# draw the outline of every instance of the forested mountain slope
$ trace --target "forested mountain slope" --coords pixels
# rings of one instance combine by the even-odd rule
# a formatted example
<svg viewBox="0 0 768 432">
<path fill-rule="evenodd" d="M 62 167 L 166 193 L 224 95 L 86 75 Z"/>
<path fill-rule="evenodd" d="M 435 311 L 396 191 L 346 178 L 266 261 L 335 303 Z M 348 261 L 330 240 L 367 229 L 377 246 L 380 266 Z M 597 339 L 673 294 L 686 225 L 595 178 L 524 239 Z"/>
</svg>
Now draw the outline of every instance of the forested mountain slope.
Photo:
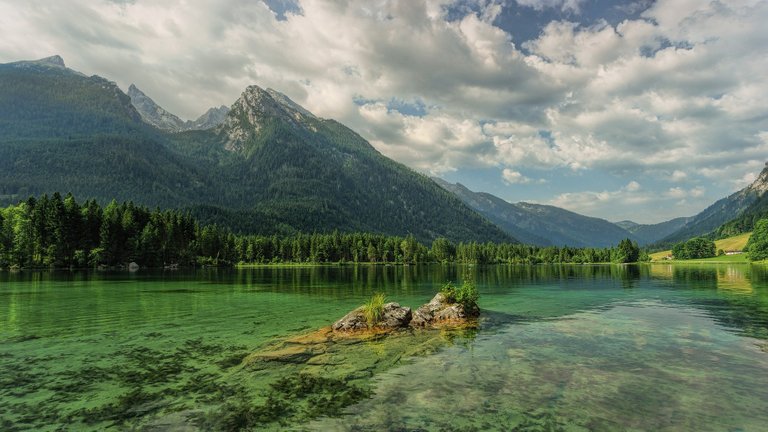
<svg viewBox="0 0 768 432">
<path fill-rule="evenodd" d="M 230 109 L 221 125 L 208 130 L 167 133 L 145 123 L 127 96 L 113 83 L 101 77 L 88 77 L 65 67 L 59 57 L 33 62 L 17 62 L 0 66 L 0 202 L 16 202 L 28 196 L 58 191 L 105 202 L 115 198 L 163 208 L 188 206 L 205 222 L 231 222 L 237 228 L 246 228 L 260 234 L 297 232 L 360 231 L 397 235 L 412 234 L 424 242 L 441 236 L 456 241 L 511 241 L 511 237 L 426 177 L 382 155 L 360 136 L 336 121 L 318 118 L 277 91 L 249 86 Z"/>
<path fill-rule="evenodd" d="M 730 235 L 751 230 L 752 224 L 759 216 L 766 205 L 763 198 L 768 187 L 768 165 L 752 184 L 716 202 L 694 217 L 679 230 L 661 241 L 667 243 L 674 243 L 720 230 L 722 235 Z"/>
<path fill-rule="evenodd" d="M 434 179 L 444 188 L 453 193 L 468 205 L 478 211 L 511 235 L 526 243 L 544 246 L 552 245 L 559 246 L 566 245 L 576 247 L 598 247 L 615 246 L 620 241 L 627 238 L 636 239 L 631 233 L 605 220 L 581 215 L 567 210 L 551 206 L 527 203 L 510 203 L 496 196 L 486 193 L 473 192 L 460 184 L 452 184 L 440 179 Z"/>
</svg>

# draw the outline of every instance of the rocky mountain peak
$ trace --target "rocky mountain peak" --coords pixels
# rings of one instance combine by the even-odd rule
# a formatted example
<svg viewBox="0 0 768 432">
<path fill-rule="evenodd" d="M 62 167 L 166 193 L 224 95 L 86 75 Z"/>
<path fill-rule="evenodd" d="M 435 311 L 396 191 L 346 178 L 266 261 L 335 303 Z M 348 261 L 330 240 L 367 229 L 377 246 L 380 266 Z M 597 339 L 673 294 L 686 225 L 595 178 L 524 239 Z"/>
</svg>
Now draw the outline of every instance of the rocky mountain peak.
<svg viewBox="0 0 768 432">
<path fill-rule="evenodd" d="M 193 122 L 187 121 L 187 129 L 194 130 L 203 130 L 213 128 L 223 123 L 226 119 L 226 117 L 230 110 L 229 107 L 223 105 L 219 107 L 212 107 Z"/>
<path fill-rule="evenodd" d="M 62 57 L 58 55 L 54 55 L 49 57 L 47 57 L 36 61 L 39 62 L 37 63 L 43 64 L 65 68 L 66 66 Z"/>
<path fill-rule="evenodd" d="M 32 69 L 48 71 L 65 72 L 74 73 L 85 76 L 78 72 L 67 68 L 62 57 L 58 55 L 55 55 L 37 60 L 26 60 L 8 63 L 8 65 L 18 68 Z"/>
<path fill-rule="evenodd" d="M 142 119 L 146 122 L 162 130 L 173 132 L 177 132 L 183 130 L 184 122 L 179 118 L 173 114 L 167 111 L 158 105 L 149 97 L 133 84 L 130 84 L 127 94 L 130 97 L 131 103 L 139 113 Z"/>
<path fill-rule="evenodd" d="M 307 110 L 303 107 L 296 103 L 284 94 L 270 88 L 267 88 L 266 91 L 272 98 L 286 109 L 292 111 L 296 112 L 300 114 L 305 117 L 312 118 L 317 118 L 311 112 Z"/>
<path fill-rule="evenodd" d="M 224 130 L 227 134 L 227 143 L 226 148 L 231 151 L 241 151 L 244 147 L 245 142 L 249 137 L 259 133 L 266 121 L 277 119 L 284 121 L 293 127 L 313 130 L 311 126 L 307 126 L 307 120 L 317 118 L 311 113 L 280 92 L 270 89 L 265 90 L 255 84 L 247 87 L 240 97 L 232 106 L 220 130 Z"/>
<path fill-rule="evenodd" d="M 762 196 L 768 189 L 768 161 L 765 166 L 754 182 L 747 187 L 748 190 L 756 192 L 758 196 Z"/>
<path fill-rule="evenodd" d="M 127 95 L 131 98 L 131 102 L 141 116 L 144 121 L 162 130 L 169 132 L 176 132 L 211 129 L 219 125 L 224 121 L 229 110 L 226 106 L 215 107 L 211 108 L 194 121 L 190 120 L 184 121 L 177 116 L 167 111 L 158 105 L 149 97 L 133 84 L 131 84 L 128 89 Z"/>
</svg>

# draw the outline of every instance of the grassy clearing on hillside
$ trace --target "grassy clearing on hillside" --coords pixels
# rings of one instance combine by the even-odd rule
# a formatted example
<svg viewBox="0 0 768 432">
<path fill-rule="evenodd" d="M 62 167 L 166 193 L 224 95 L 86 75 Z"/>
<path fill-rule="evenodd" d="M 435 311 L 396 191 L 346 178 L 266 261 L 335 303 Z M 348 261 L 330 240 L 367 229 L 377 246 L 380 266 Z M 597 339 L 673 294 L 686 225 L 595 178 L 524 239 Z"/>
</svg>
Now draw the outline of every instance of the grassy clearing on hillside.
<svg viewBox="0 0 768 432">
<path fill-rule="evenodd" d="M 735 250 L 743 250 L 752 233 L 750 232 L 739 235 L 716 241 L 715 243 L 717 249 L 723 249 L 724 251 Z"/>
<path fill-rule="evenodd" d="M 752 233 L 751 232 L 715 241 L 716 251 L 721 249 L 725 251 L 736 250 L 743 250 L 743 249 Z M 745 254 L 738 254 L 740 255 L 735 255 L 695 260 L 687 260 L 686 262 L 702 261 L 705 262 L 746 262 L 747 260 Z M 663 260 L 664 257 L 671 255 L 671 249 L 650 254 L 652 261 L 658 261 Z"/>
</svg>

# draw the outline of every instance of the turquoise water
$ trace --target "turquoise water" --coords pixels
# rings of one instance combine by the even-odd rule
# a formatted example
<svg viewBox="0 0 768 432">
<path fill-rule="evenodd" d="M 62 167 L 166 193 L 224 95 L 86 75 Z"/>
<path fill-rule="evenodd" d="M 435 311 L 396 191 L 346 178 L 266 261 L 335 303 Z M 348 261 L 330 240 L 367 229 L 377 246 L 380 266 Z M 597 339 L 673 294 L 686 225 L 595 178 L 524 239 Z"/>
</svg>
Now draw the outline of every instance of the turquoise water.
<svg viewBox="0 0 768 432">
<path fill-rule="evenodd" d="M 264 268 L 222 271 L 109 273 L 32 272 L 0 273 L 0 430 L 386 430 L 660 430 L 765 431 L 768 420 L 768 276 L 764 267 L 745 265 L 651 265 L 638 267 L 594 266 L 385 267 L 377 266 Z M 294 341 L 334 321 L 378 291 L 412 308 L 428 301 L 443 282 L 473 279 L 480 289 L 482 314 L 478 329 L 432 330 L 361 341 Z"/>
</svg>

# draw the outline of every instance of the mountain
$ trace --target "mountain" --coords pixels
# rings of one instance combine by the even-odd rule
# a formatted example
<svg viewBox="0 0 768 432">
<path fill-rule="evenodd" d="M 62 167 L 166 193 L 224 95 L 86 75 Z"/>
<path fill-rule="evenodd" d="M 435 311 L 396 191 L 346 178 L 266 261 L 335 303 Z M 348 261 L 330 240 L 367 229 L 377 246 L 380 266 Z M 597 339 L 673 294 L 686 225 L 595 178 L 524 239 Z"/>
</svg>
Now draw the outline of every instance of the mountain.
<svg viewBox="0 0 768 432">
<path fill-rule="evenodd" d="M 632 221 L 621 221 L 614 224 L 636 236 L 641 246 L 654 243 L 668 236 L 681 229 L 687 223 L 692 219 L 688 217 L 680 217 L 671 220 L 655 224 L 639 224 Z"/>
<path fill-rule="evenodd" d="M 517 225 L 517 222 L 522 219 L 526 219 L 529 215 L 524 210 L 499 198 L 489 194 L 472 192 L 460 183 L 452 184 L 438 178 L 432 178 L 435 182 L 448 191 L 454 194 L 466 204 L 477 211 L 506 232 L 523 243 L 544 246 L 549 246 L 560 243 L 549 238 L 539 236 L 528 230 L 524 229 Z"/>
<path fill-rule="evenodd" d="M 115 198 L 152 206 L 188 208 L 205 222 L 226 223 L 234 229 L 262 234 L 303 232 L 362 231 L 395 235 L 412 234 L 424 242 L 441 236 L 456 241 L 510 241 L 514 240 L 426 177 L 381 155 L 364 139 L 340 123 L 316 117 L 281 93 L 252 86 L 247 88 L 216 127 L 204 130 L 192 130 L 170 133 L 149 125 L 117 84 L 97 76 L 89 77 L 68 69 L 55 59 L 0 65 L 0 203 L 15 202 L 28 196 L 58 191 L 105 202 Z M 221 115 L 225 110 L 218 109 L 211 116 Z"/>
<path fill-rule="evenodd" d="M 141 198 L 141 202 L 151 205 L 176 206 L 186 204 L 204 190 L 206 179 L 194 163 L 170 150 L 163 142 L 163 136 L 143 122 L 130 100 L 115 83 L 97 76 L 88 77 L 66 67 L 60 57 L 55 56 L 44 60 L 0 64 L 0 203 L 10 203 L 46 192 L 73 192 L 85 198 L 96 197 L 105 201 L 113 199 L 126 200 Z"/>
<path fill-rule="evenodd" d="M 212 107 L 197 119 L 193 121 L 186 121 L 184 130 L 203 130 L 212 128 L 217 126 L 224 122 L 229 111 L 228 107 L 223 105 L 219 107 Z"/>
<path fill-rule="evenodd" d="M 161 107 L 133 84 L 130 84 L 127 94 L 130 98 L 133 105 L 139 113 L 145 122 L 161 130 L 168 132 L 178 132 L 192 130 L 198 130 L 209 129 L 217 126 L 223 122 L 229 109 L 225 106 L 211 108 L 205 113 L 197 119 L 193 121 L 185 121 Z"/>
<path fill-rule="evenodd" d="M 768 191 L 768 162 L 765 167 L 754 182 L 747 187 L 749 194 L 757 195 L 757 199 L 753 202 L 740 214 L 735 218 L 729 221 L 717 229 L 717 237 L 727 237 L 746 232 L 752 231 L 756 222 L 761 219 L 768 217 L 768 194 L 765 193 Z"/>
<path fill-rule="evenodd" d="M 512 240 L 505 233 L 478 215 L 426 177 L 382 155 L 362 137 L 336 121 L 319 118 L 278 92 L 250 85 L 232 106 L 224 122 L 205 136 L 199 134 L 194 140 L 200 149 L 214 149 L 207 160 L 212 169 L 219 165 L 219 175 L 227 184 L 238 185 L 228 207 L 248 204 L 265 219 L 277 220 L 293 229 L 305 231 L 336 229 L 400 234 L 411 233 L 424 240 L 440 237 L 462 240 Z M 185 143 L 180 143 L 178 148 L 183 152 Z M 224 198 L 232 192 L 223 191 Z"/>
<path fill-rule="evenodd" d="M 167 111 L 155 103 L 152 99 L 147 96 L 132 83 L 129 87 L 127 94 L 130 98 L 132 104 L 140 114 L 143 120 L 149 124 L 154 126 L 162 130 L 172 132 L 178 132 L 184 130 L 184 126 L 185 122 L 175 115 Z"/>
<path fill-rule="evenodd" d="M 510 234 L 524 243 L 547 246 L 603 247 L 614 246 L 621 240 L 629 238 L 634 240 L 638 239 L 627 231 L 603 219 L 589 217 L 556 207 L 522 202 L 513 204 L 491 194 L 474 192 L 459 184 L 452 184 L 440 179 L 434 178 L 436 182 Z"/>
<path fill-rule="evenodd" d="M 36 61 L 24 61 L 0 65 L 0 135 L 4 141 L 19 139 L 73 139 L 79 137 L 116 133 L 124 135 L 142 134 L 146 129 L 139 114 L 131 105 L 130 98 L 123 93 L 115 83 L 95 75 L 89 77 L 66 67 L 60 56 L 54 56 Z"/>
<path fill-rule="evenodd" d="M 661 240 L 662 243 L 675 243 L 720 230 L 724 235 L 739 226 L 752 226 L 747 221 L 752 219 L 761 212 L 760 208 L 768 208 L 768 203 L 764 202 L 765 193 L 768 188 L 768 165 L 767 164 L 756 180 L 748 186 L 716 202 L 700 213 L 694 216 L 678 230 Z"/>
<path fill-rule="evenodd" d="M 624 221 L 615 222 L 614 224 L 625 230 L 629 231 L 630 230 L 642 226 L 641 224 L 632 221 L 626 220 Z"/>
</svg>

